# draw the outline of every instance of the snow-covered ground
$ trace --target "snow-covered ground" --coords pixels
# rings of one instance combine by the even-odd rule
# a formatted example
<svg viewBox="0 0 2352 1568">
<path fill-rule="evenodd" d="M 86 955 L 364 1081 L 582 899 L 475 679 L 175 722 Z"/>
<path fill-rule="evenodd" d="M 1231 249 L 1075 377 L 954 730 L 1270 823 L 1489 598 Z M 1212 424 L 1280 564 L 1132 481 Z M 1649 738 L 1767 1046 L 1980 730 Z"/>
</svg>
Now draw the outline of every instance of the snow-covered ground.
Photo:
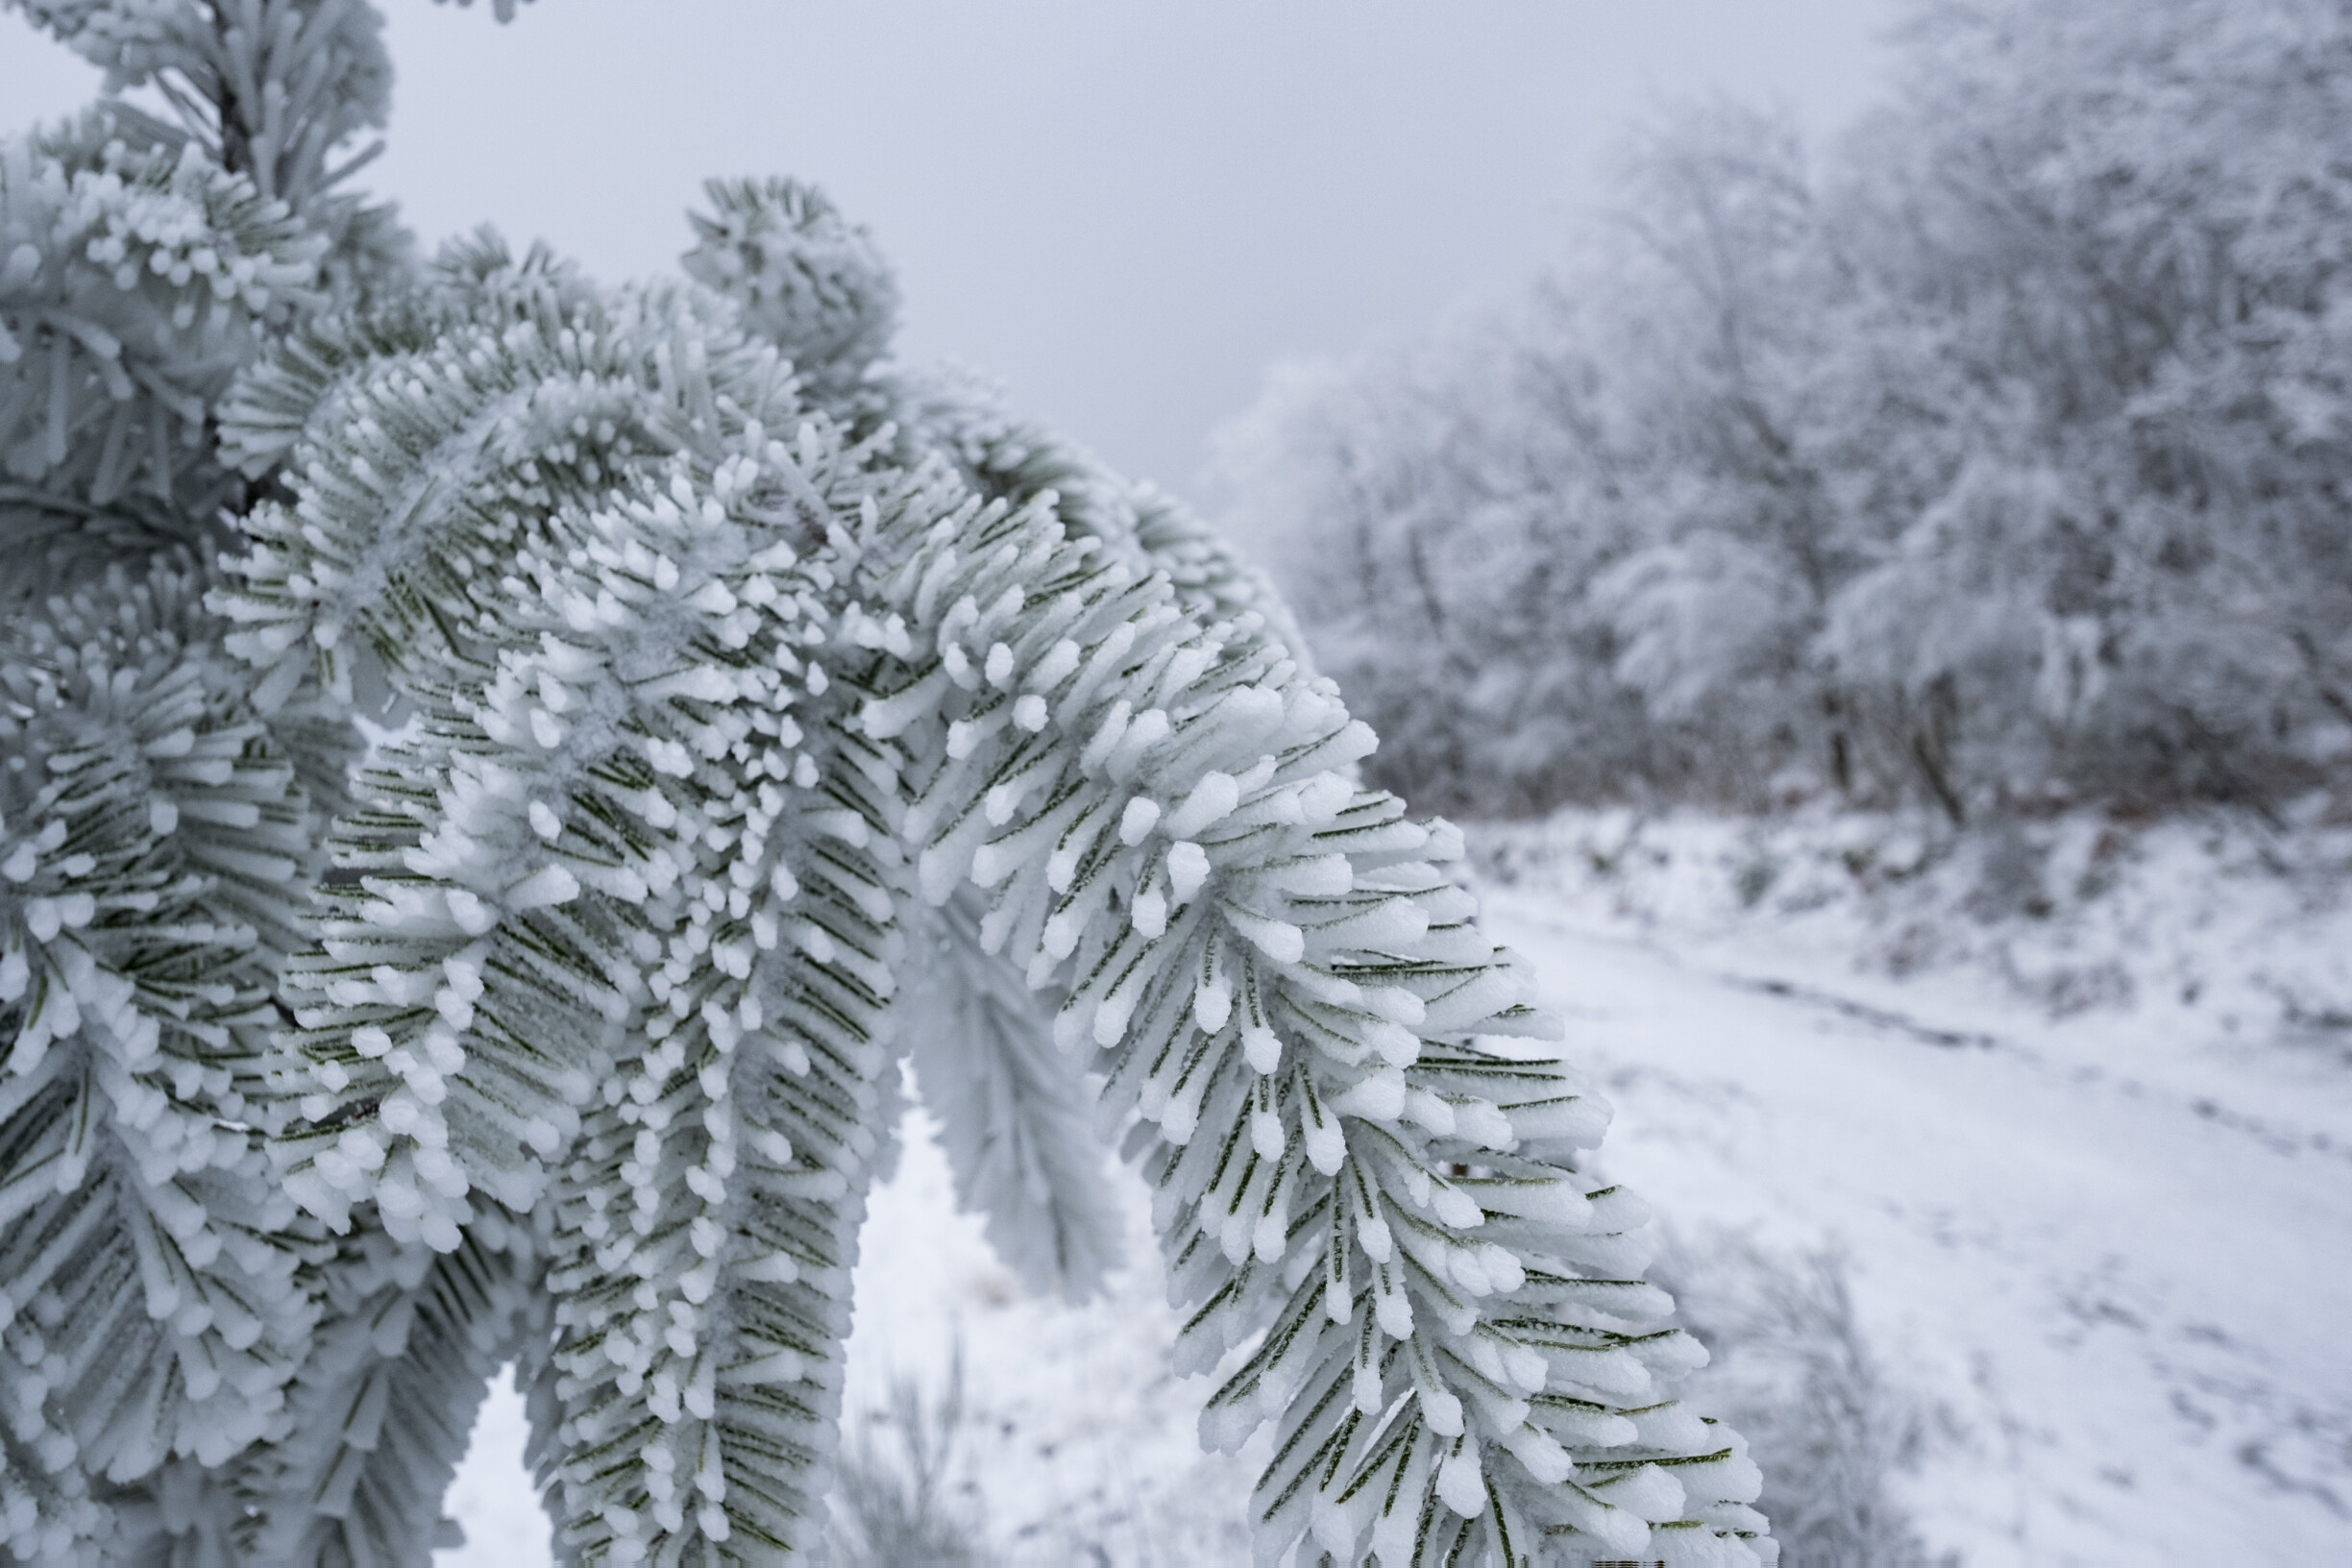
<svg viewBox="0 0 2352 1568">
<path fill-rule="evenodd" d="M 1570 1050 L 1619 1107 L 1605 1161 L 1686 1238 L 1727 1227 L 1776 1249 L 1843 1248 L 1863 1330 L 1894 1381 L 1938 1417 L 1938 1436 L 1902 1488 L 1928 1546 L 1972 1567 L 2352 1563 L 2352 936 L 2340 843 L 2327 831 L 2191 825 L 2116 834 L 2087 820 L 2044 824 L 1946 855 L 1916 823 L 1825 819 L 1766 826 L 1700 818 L 1567 817 L 1487 838 L 1488 927 L 1530 958 L 1570 1031 Z M 1190 1429 L 1206 1385 L 1172 1382 L 1161 1355 L 1172 1329 L 1132 1195 L 1131 1266 L 1109 1302 L 1075 1309 L 1025 1296 L 989 1256 L 976 1220 L 953 1213 L 943 1162 L 919 1136 L 874 1205 L 859 1276 L 849 1409 L 878 1410 L 899 1376 L 939 1396 L 960 1341 L 967 1400 L 950 1500 L 1004 1560 L 1021 1563 L 1246 1563 L 1238 1522 L 1249 1466 L 1198 1455 Z M 436 1562 L 519 1568 L 546 1560 L 546 1532 L 520 1470 L 520 1407 L 502 1390 L 487 1409 L 451 1504 L 472 1540 Z"/>
<path fill-rule="evenodd" d="M 1488 926 L 1533 963 L 1580 1059 L 1619 1108 L 1604 1158 L 1680 1233 L 1730 1225 L 1793 1248 L 1834 1242 L 1849 1256 L 1861 1322 L 1889 1369 L 1951 1421 L 1907 1491 L 1929 1545 L 1971 1565 L 2352 1563 L 2352 883 L 2341 831 L 2210 821 L 2125 829 L 2086 817 L 2029 825 L 1946 850 L 1918 822 L 1825 818 L 1763 824 L 1691 815 L 1645 824 L 1621 816 L 1567 816 L 1486 841 Z"/>
</svg>

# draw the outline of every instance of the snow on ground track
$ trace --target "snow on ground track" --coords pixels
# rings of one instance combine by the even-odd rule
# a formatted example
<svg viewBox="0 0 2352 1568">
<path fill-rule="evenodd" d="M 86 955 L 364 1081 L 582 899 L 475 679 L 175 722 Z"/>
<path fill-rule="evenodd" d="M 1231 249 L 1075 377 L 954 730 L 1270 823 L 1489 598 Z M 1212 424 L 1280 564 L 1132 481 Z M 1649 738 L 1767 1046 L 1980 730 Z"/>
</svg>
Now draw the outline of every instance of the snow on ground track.
<svg viewBox="0 0 2352 1568">
<path fill-rule="evenodd" d="M 1488 894 L 1488 928 L 1530 959 L 1569 1029 L 1569 1048 L 1619 1108 L 1604 1161 L 1686 1236 L 1721 1222 L 1784 1245 L 1840 1241 L 1850 1254 L 1859 1308 L 1891 1369 L 1949 1409 L 1965 1428 L 1914 1488 L 1923 1529 L 1937 1549 L 1960 1549 L 1970 1568 L 2004 1565 L 2352 1562 L 2352 1099 L 2340 1085 L 2315 1090 L 2302 1109 L 2326 1145 L 2201 1111 L 2173 1061 L 2161 1092 L 2082 1061 L 2053 1033 L 1954 1047 L 1927 1043 L 1925 1033 L 1978 1033 L 1904 1025 L 1805 985 L 1777 995 L 1628 937 L 1568 923 L 1556 902 L 1507 888 Z M 2217 1063 L 2213 1086 L 2224 1104 L 2233 1083 Z"/>
</svg>

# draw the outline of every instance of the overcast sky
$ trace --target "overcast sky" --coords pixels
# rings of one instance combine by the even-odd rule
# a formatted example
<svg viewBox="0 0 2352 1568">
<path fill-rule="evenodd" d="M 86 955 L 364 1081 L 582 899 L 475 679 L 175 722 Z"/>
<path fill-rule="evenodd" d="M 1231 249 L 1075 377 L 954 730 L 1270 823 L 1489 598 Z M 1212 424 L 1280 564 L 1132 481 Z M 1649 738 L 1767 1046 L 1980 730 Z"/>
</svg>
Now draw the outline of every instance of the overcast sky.
<svg viewBox="0 0 2352 1568">
<path fill-rule="evenodd" d="M 1018 406 L 1045 415 L 1122 468 L 1190 489 L 1210 429 L 1249 403 L 1270 359 L 1347 349 L 1433 321 L 1453 301 L 1530 276 L 1601 198 L 1608 149 L 1630 122 L 1662 103 L 1716 90 L 1792 104 L 1817 131 L 1836 127 L 1874 94 L 1886 67 L 1877 39 L 1895 0 L 540 0 L 509 26 L 422 0 L 386 0 L 398 86 L 388 155 L 365 176 L 429 240 L 494 219 L 512 238 L 545 237 L 608 279 L 670 269 L 686 240 L 681 212 L 706 175 L 786 173 L 816 181 L 873 231 L 901 272 L 905 355 L 962 358 L 1006 380 Z M 69 110 L 95 91 L 95 74 L 10 14 L 0 14 L 0 102 L 10 126 Z"/>
</svg>

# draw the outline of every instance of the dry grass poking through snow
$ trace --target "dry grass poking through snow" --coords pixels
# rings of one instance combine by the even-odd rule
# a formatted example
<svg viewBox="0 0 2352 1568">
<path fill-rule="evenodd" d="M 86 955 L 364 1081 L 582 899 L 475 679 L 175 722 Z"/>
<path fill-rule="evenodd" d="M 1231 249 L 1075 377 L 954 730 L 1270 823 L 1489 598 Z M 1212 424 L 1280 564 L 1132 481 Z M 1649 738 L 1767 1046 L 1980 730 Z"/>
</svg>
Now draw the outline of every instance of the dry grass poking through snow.
<svg viewBox="0 0 2352 1568">
<path fill-rule="evenodd" d="M 829 1545 L 834 1568 L 987 1568 L 993 1560 L 982 1546 L 976 1501 L 950 1482 L 960 1448 L 971 1435 L 968 1426 L 962 1346 L 958 1344 L 943 1389 L 928 1395 L 919 1379 L 902 1374 L 893 1379 L 886 1407 L 854 1413 L 848 1421 L 838 1463 Z"/>
<path fill-rule="evenodd" d="M 1709 1347 L 1714 1362 L 1692 1380 L 1684 1394 L 1697 1408 L 1721 1414 L 1745 1433 L 1768 1480 L 1758 1507 L 1771 1518 L 1786 1568 L 1895 1568 L 1957 1564 L 1957 1556 L 1932 1558 L 1900 1497 L 1900 1479 L 1915 1469 L 1939 1433 L 1929 1409 L 1892 1380 L 1858 1326 L 1841 1254 L 1825 1249 L 1795 1255 L 1773 1254 L 1728 1233 L 1668 1248 L 1650 1273 L 1676 1295 L 1685 1327 Z"/>
</svg>

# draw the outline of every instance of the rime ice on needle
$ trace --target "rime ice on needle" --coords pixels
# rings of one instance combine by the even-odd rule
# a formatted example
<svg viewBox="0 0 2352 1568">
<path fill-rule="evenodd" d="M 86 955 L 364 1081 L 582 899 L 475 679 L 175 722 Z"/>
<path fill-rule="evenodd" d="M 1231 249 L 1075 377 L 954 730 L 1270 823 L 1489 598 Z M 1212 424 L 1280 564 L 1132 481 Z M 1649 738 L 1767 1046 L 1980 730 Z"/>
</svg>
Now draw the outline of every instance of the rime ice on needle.
<svg viewBox="0 0 2352 1568">
<path fill-rule="evenodd" d="M 223 98 L 219 135 L 101 152 L 86 221 L 53 216 L 76 186 L 60 155 L 12 150 L 0 218 L 33 254 L 0 277 L 0 323 L 18 349 L 0 404 L 18 485 L 0 500 L 15 606 L 0 665 L 0 976 L 10 1054 L 0 1074 L 0 1540 L 15 1560 L 92 1561 L 170 1551 L 294 1562 L 423 1561 L 473 1406 L 494 1367 L 518 1355 L 532 1395 L 533 1456 L 567 1562 L 773 1562 L 820 1540 L 864 1199 L 895 1122 L 896 1060 L 910 1050 L 937 1098 L 963 1192 L 1031 1278 L 1082 1294 L 1109 1262 L 1112 1228 L 1088 1177 L 1102 1136 L 1142 1166 L 1187 1320 L 1177 1367 L 1233 1366 L 1203 1419 L 1212 1445 L 1276 1429 L 1255 1507 L 1261 1547 L 1398 1563 L 1644 1554 L 1688 1564 L 1771 1560 L 1740 1442 L 1672 1402 L 1671 1381 L 1700 1355 L 1640 1275 L 1639 1204 L 1583 1170 L 1606 1114 L 1532 1039 L 1551 1032 L 1445 872 L 1460 835 L 1353 781 L 1373 736 L 1299 659 L 1271 591 L 1178 509 L 954 388 L 876 368 L 894 295 L 869 240 L 801 185 L 716 186 L 687 282 L 612 290 L 482 235 L 419 269 L 282 165 L 291 202 L 256 197 L 253 130 Z M 244 64 L 375 80 L 347 7 L 255 3 L 210 12 L 279 29 Z M 198 6 L 25 7 L 74 37 L 163 38 L 137 68 L 208 79 L 170 40 Z M 140 179 L 184 193 L 127 285 L 103 230 L 141 199 Z M 197 430 L 134 505 L 119 430 Z M 172 327 L 101 340 L 69 312 L 85 294 Z M 390 704 L 401 723 L 358 762 L 348 715 Z M 134 343 L 160 368 L 110 390 Z M 147 278 L 221 302 L 191 314 Z"/>
</svg>

